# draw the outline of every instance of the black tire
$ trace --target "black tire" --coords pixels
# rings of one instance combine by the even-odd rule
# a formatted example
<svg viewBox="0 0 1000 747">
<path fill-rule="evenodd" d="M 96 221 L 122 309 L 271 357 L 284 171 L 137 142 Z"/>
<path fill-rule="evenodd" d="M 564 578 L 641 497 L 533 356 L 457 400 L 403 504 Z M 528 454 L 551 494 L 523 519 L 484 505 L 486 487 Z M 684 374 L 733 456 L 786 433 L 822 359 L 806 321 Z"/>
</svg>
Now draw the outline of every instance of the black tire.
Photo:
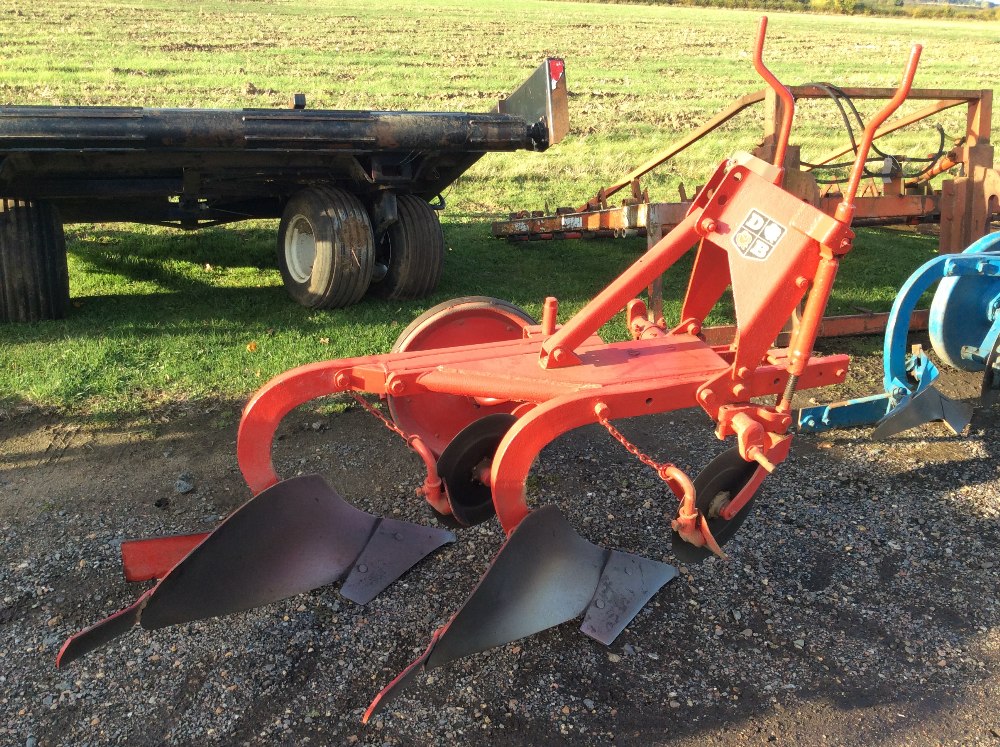
<svg viewBox="0 0 1000 747">
<path fill-rule="evenodd" d="M 374 239 L 369 217 L 361 201 L 349 193 L 337 188 L 316 187 L 302 190 L 289 200 L 280 223 L 277 242 L 279 266 L 285 286 L 291 296 L 301 305 L 312 308 L 341 308 L 355 303 L 363 297 L 371 281 L 374 265 Z"/>
<path fill-rule="evenodd" d="M 444 238 L 437 212 L 430 207 L 426 201 L 412 195 L 402 194 L 397 196 L 398 220 L 390 226 L 381 240 L 376 252 L 376 263 L 384 268 L 384 275 L 369 287 L 370 294 L 389 299 L 415 299 L 425 297 L 435 290 L 441 277 L 445 252 Z"/>
<path fill-rule="evenodd" d="M 56 208 L 51 203 L 0 199 L 0 322 L 30 322 L 51 319 L 61 319 L 66 315 L 69 304 L 69 287 L 66 248 L 63 227 Z"/>
</svg>

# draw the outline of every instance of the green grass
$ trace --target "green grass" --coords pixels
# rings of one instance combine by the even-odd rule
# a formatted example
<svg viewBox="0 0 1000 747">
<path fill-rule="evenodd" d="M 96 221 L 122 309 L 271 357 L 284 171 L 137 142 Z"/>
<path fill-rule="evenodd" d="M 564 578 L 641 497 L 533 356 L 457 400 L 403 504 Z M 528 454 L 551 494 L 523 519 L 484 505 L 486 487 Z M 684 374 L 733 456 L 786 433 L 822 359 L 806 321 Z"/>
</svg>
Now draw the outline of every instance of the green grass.
<svg viewBox="0 0 1000 747">
<path fill-rule="evenodd" d="M 511 210 L 576 205 L 745 92 L 760 88 L 748 56 L 760 13 L 704 9 L 489 0 L 470 5 L 436 0 L 371 4 L 368 0 L 178 3 L 150 0 L 111 5 L 84 0 L 30 4 L 0 0 L 0 103 L 232 107 L 284 106 L 292 92 L 306 92 L 310 107 L 487 111 L 549 54 L 567 58 L 572 135 L 547 153 L 489 155 L 448 191 L 444 225 L 449 249 L 444 277 L 435 297 L 405 304 L 368 300 L 347 310 L 313 311 L 294 305 L 284 293 L 276 267 L 273 222 L 253 222 L 188 234 L 128 224 L 67 227 L 73 307 L 69 320 L 0 328 L 0 402 L 42 404 L 105 412 L 133 411 L 161 398 L 244 397 L 271 376 L 309 360 L 385 351 L 415 314 L 446 298 L 480 293 L 512 300 L 536 315 L 546 294 L 559 296 L 564 319 L 642 252 L 643 240 L 532 243 L 512 246 L 489 238 L 488 221 Z M 996 24 L 774 14 L 765 59 L 787 84 L 820 79 L 843 85 L 894 86 L 912 41 L 927 45 L 917 86 L 991 88 L 1000 47 Z M 935 251 L 935 239 L 891 231 L 864 231 L 840 275 L 831 311 L 886 310 L 901 281 Z M 748 112 L 647 180 L 653 200 L 672 200 L 682 181 L 690 191 L 733 149 L 750 149 L 761 139 L 760 113 Z M 807 159 L 844 139 L 832 106 L 804 105 L 794 135 Z M 886 146 L 893 152 L 930 152 L 937 138 L 928 125 L 894 138 Z M 965 114 L 956 111 L 941 120 L 950 135 L 962 133 Z M 677 276 L 667 285 L 672 310 L 678 303 L 683 281 Z M 618 322 L 604 330 L 609 337 L 625 336 Z"/>
</svg>

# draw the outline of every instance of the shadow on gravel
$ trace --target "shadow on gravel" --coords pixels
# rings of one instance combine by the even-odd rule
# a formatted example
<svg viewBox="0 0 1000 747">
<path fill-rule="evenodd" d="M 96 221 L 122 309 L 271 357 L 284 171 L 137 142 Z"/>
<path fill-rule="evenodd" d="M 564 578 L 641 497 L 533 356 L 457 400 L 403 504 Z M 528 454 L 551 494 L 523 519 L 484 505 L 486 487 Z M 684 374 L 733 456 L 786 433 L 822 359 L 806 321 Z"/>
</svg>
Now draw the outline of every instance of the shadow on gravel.
<svg viewBox="0 0 1000 747">
<path fill-rule="evenodd" d="M 388 714 L 362 728 L 359 715 L 373 694 L 420 651 L 432 630 L 459 606 L 502 541 L 496 522 L 460 532 L 458 542 L 430 558 L 365 608 L 355 606 L 327 588 L 249 613 L 150 632 L 134 632 L 63 671 L 53 670 L 53 657 L 65 635 L 129 602 L 138 592 L 120 580 L 116 556 L 120 538 L 205 529 L 247 497 L 235 460 L 236 401 L 160 408 L 118 424 L 47 414 L 15 414 L 0 423 L 6 436 L 0 460 L 0 504 L 3 655 L 8 667 L 1 697 L 11 718 L 0 720 L 0 741 L 64 744 L 451 744 L 888 744 L 991 743 L 997 722 L 996 664 L 997 568 L 994 563 L 1000 501 L 996 412 L 981 413 L 967 439 L 942 438 L 933 430 L 874 445 L 861 430 L 797 440 L 792 456 L 765 484 L 757 509 L 728 548 L 732 559 L 683 568 L 609 649 L 583 636 L 573 622 L 422 676 Z M 571 432 L 544 451 L 532 476 L 530 502 L 556 502 L 590 541 L 672 562 L 667 536 L 674 504 L 654 474 L 624 451 L 599 427 Z M 274 457 L 282 475 L 319 471 L 359 508 L 427 522 L 427 512 L 412 492 L 422 479 L 419 461 L 398 438 L 357 408 L 338 413 L 303 407 L 286 420 Z M 721 449 L 700 412 L 624 421 L 621 429 L 646 452 L 697 472 Z M 194 490 L 178 493 L 176 480 L 188 474 Z"/>
</svg>

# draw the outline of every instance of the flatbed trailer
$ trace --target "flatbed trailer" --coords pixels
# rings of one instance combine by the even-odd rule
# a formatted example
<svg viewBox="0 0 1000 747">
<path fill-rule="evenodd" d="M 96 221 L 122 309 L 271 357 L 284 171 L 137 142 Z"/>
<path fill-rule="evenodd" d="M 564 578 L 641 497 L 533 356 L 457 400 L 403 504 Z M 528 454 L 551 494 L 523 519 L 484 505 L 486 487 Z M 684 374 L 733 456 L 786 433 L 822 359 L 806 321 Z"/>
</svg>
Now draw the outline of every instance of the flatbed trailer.
<svg viewBox="0 0 1000 747">
<path fill-rule="evenodd" d="M 445 254 L 438 213 L 443 206 L 442 192 L 487 152 L 543 150 L 562 139 L 568 128 L 565 70 L 561 59 L 548 58 L 525 83 L 490 114 L 306 110 L 304 96 L 296 94 L 289 109 L 216 110 L 115 107 L 0 106 L 0 321 L 31 321 L 65 316 L 69 298 L 63 222 L 136 222 L 192 230 L 246 219 L 279 218 L 278 261 L 287 290 L 301 304 L 322 309 L 353 304 L 369 292 L 391 298 L 421 297 L 435 289 Z"/>
</svg>

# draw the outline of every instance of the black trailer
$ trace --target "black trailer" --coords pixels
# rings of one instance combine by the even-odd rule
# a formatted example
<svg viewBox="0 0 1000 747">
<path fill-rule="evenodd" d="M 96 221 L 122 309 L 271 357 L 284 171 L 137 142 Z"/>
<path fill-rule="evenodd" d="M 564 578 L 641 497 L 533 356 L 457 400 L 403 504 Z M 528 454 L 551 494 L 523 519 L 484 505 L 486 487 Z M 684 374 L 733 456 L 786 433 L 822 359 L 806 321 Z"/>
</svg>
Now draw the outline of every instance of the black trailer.
<svg viewBox="0 0 1000 747">
<path fill-rule="evenodd" d="M 68 305 L 68 279 L 63 222 L 134 222 L 194 229 L 253 218 L 279 218 L 278 261 L 286 288 L 300 304 L 321 309 L 355 304 L 368 292 L 389 298 L 418 298 L 431 292 L 438 285 L 445 249 L 437 211 L 443 207 L 441 192 L 488 151 L 542 150 L 561 139 L 568 129 L 566 81 L 562 59 L 547 59 L 516 92 L 489 114 L 307 110 L 303 95 L 295 95 L 290 109 L 203 110 L 100 107 L 0 106 L 0 321 L 26 321 L 63 317 Z"/>
</svg>

